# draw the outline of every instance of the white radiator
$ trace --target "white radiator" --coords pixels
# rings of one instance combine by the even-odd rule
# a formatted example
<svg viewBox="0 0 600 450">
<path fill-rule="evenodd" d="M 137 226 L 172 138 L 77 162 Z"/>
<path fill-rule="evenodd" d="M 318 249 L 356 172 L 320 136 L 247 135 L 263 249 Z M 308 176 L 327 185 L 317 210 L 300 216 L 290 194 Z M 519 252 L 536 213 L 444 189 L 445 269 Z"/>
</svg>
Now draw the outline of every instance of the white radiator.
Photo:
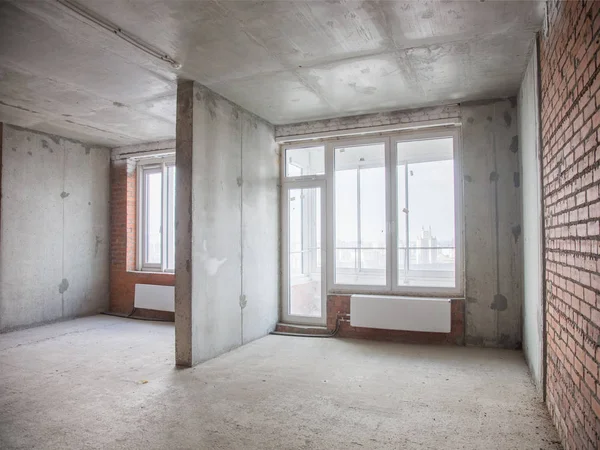
<svg viewBox="0 0 600 450">
<path fill-rule="evenodd" d="M 450 333 L 451 329 L 451 304 L 450 299 L 365 295 L 351 295 L 350 322 L 352 326 L 393 330 L 399 330 Z"/>
<path fill-rule="evenodd" d="M 149 285 L 147 284 L 136 284 L 135 287 L 134 308 L 139 308 L 174 312 L 174 286 Z"/>
</svg>

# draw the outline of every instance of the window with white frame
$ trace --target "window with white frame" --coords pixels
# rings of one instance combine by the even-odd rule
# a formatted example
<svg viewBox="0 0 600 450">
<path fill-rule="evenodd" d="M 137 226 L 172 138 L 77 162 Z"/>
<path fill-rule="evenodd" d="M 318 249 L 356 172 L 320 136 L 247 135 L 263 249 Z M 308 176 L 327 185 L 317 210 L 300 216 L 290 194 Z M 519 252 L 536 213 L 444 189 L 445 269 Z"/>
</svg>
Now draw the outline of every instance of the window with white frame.
<svg viewBox="0 0 600 450">
<path fill-rule="evenodd" d="M 450 127 L 443 129 L 354 138 L 334 139 L 285 147 L 284 181 L 289 187 L 308 179 L 325 181 L 327 194 L 327 234 L 326 238 L 327 258 L 327 291 L 332 292 L 384 292 L 408 294 L 428 294 L 453 295 L 462 293 L 461 210 L 460 165 L 458 159 L 458 129 Z"/>
<path fill-rule="evenodd" d="M 137 195 L 138 223 L 137 243 L 138 253 L 138 270 L 153 271 L 173 272 L 175 267 L 175 157 L 148 158 L 139 160 L 137 164 L 137 177 L 138 191 Z"/>
</svg>

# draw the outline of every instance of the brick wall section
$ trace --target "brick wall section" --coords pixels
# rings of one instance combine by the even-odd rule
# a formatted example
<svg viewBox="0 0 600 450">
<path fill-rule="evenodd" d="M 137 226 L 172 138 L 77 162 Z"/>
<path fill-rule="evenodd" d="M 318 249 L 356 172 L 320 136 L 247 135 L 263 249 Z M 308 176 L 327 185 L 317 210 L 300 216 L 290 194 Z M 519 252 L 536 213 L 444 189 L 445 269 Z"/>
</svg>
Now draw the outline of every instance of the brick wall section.
<svg viewBox="0 0 600 450">
<path fill-rule="evenodd" d="M 149 284 L 174 286 L 175 276 L 170 273 L 160 273 L 136 272 L 136 178 L 136 171 L 134 166 L 125 160 L 114 160 L 111 165 L 111 253 L 110 284 L 110 308 L 112 312 L 123 314 L 131 314 L 134 303 L 135 284 Z M 173 313 L 169 312 L 148 310 L 136 310 L 135 316 L 160 319 L 173 320 Z"/>
<path fill-rule="evenodd" d="M 350 324 L 350 295 L 329 295 L 327 301 L 327 327 L 330 332 L 336 329 L 336 321 L 339 317 L 340 322 L 337 336 L 341 337 L 388 341 L 422 344 L 441 344 L 464 345 L 464 300 L 460 299 L 454 299 L 451 303 L 451 333 L 445 333 L 417 332 L 412 331 L 388 330 L 358 327 L 352 327 Z"/>
<path fill-rule="evenodd" d="M 600 449 L 600 389 L 599 374 L 600 352 L 600 260 L 599 252 L 600 222 L 600 94 L 600 2 L 572 2 L 558 3 L 551 1 L 549 5 L 548 36 L 542 36 L 540 45 L 542 161 L 546 259 L 547 401 L 549 410 L 566 449 Z"/>
<path fill-rule="evenodd" d="M 321 133 L 331 131 L 347 131 L 355 129 L 391 125 L 406 124 L 436 120 L 450 119 L 460 117 L 460 109 L 458 104 L 399 111 L 370 114 L 323 120 L 312 121 L 293 124 L 275 126 L 275 138 L 299 135 L 309 135 L 312 133 Z"/>
</svg>

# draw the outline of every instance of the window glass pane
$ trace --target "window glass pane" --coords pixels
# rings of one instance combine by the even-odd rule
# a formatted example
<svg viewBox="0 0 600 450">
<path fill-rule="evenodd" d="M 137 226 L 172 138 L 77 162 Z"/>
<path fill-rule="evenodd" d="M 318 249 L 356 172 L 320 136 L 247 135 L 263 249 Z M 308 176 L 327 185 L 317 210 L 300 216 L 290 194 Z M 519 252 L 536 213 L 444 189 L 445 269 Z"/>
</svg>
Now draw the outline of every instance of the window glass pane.
<svg viewBox="0 0 600 450">
<path fill-rule="evenodd" d="M 170 270 L 174 270 L 175 264 L 175 189 L 176 185 L 175 180 L 175 173 L 176 169 L 175 166 L 168 166 L 167 169 L 167 243 L 166 268 Z"/>
<path fill-rule="evenodd" d="M 161 256 L 162 252 L 161 245 L 162 199 L 162 172 L 147 172 L 145 175 L 145 199 L 146 225 L 145 230 L 146 234 L 145 239 L 145 262 L 152 264 L 161 264 Z"/>
<path fill-rule="evenodd" d="M 322 317 L 322 296 L 321 273 L 321 239 L 320 188 L 307 188 L 305 189 L 292 189 L 288 191 L 289 226 L 288 233 L 289 238 L 288 259 L 290 277 L 289 282 L 289 314 L 307 317 Z"/>
<path fill-rule="evenodd" d="M 349 285 L 386 285 L 386 204 L 385 147 L 383 143 L 375 143 L 366 145 L 335 149 L 334 197 L 335 201 L 335 257 L 334 261 L 335 271 L 334 275 L 336 284 Z"/>
<path fill-rule="evenodd" d="M 455 268 L 455 213 L 453 143 L 452 138 L 444 138 L 397 143 L 398 174 L 398 282 L 399 286 L 447 287 L 456 287 Z"/>
<path fill-rule="evenodd" d="M 325 173 L 325 155 L 324 146 L 318 146 L 314 147 L 293 149 L 287 149 L 285 153 L 286 157 L 286 176 L 291 177 L 302 176 L 321 175 Z"/>
</svg>

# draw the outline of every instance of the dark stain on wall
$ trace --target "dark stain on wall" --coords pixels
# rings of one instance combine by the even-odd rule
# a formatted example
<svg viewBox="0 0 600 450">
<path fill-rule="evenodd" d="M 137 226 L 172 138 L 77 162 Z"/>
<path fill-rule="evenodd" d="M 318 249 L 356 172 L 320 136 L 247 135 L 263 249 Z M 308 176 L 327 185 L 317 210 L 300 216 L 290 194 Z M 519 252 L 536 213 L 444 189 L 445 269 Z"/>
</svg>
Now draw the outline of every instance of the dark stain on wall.
<svg viewBox="0 0 600 450">
<path fill-rule="evenodd" d="M 58 287 L 60 295 L 67 291 L 69 287 L 69 283 L 67 279 L 63 279 L 59 285 Z"/>
<path fill-rule="evenodd" d="M 509 148 L 512 153 L 517 153 L 519 148 L 518 137 L 517 135 L 513 136 L 513 137 Z"/>
<path fill-rule="evenodd" d="M 521 234 L 522 228 L 521 230 L 521 225 L 516 225 L 512 227 L 511 231 L 515 240 L 515 243 L 518 242 L 519 238 Z"/>
<path fill-rule="evenodd" d="M 503 115 L 504 123 L 505 121 L 505 125 L 508 129 L 511 126 L 512 122 L 512 117 L 508 111 L 505 111 Z"/>
<path fill-rule="evenodd" d="M 97 235 L 95 237 L 95 257 L 98 255 L 99 247 L 102 242 L 103 244 L 103 240 Z"/>
<path fill-rule="evenodd" d="M 508 302 L 507 298 L 503 295 L 499 293 L 495 294 L 492 302 L 490 306 L 492 310 L 502 311 L 506 310 L 508 306 Z"/>
</svg>

